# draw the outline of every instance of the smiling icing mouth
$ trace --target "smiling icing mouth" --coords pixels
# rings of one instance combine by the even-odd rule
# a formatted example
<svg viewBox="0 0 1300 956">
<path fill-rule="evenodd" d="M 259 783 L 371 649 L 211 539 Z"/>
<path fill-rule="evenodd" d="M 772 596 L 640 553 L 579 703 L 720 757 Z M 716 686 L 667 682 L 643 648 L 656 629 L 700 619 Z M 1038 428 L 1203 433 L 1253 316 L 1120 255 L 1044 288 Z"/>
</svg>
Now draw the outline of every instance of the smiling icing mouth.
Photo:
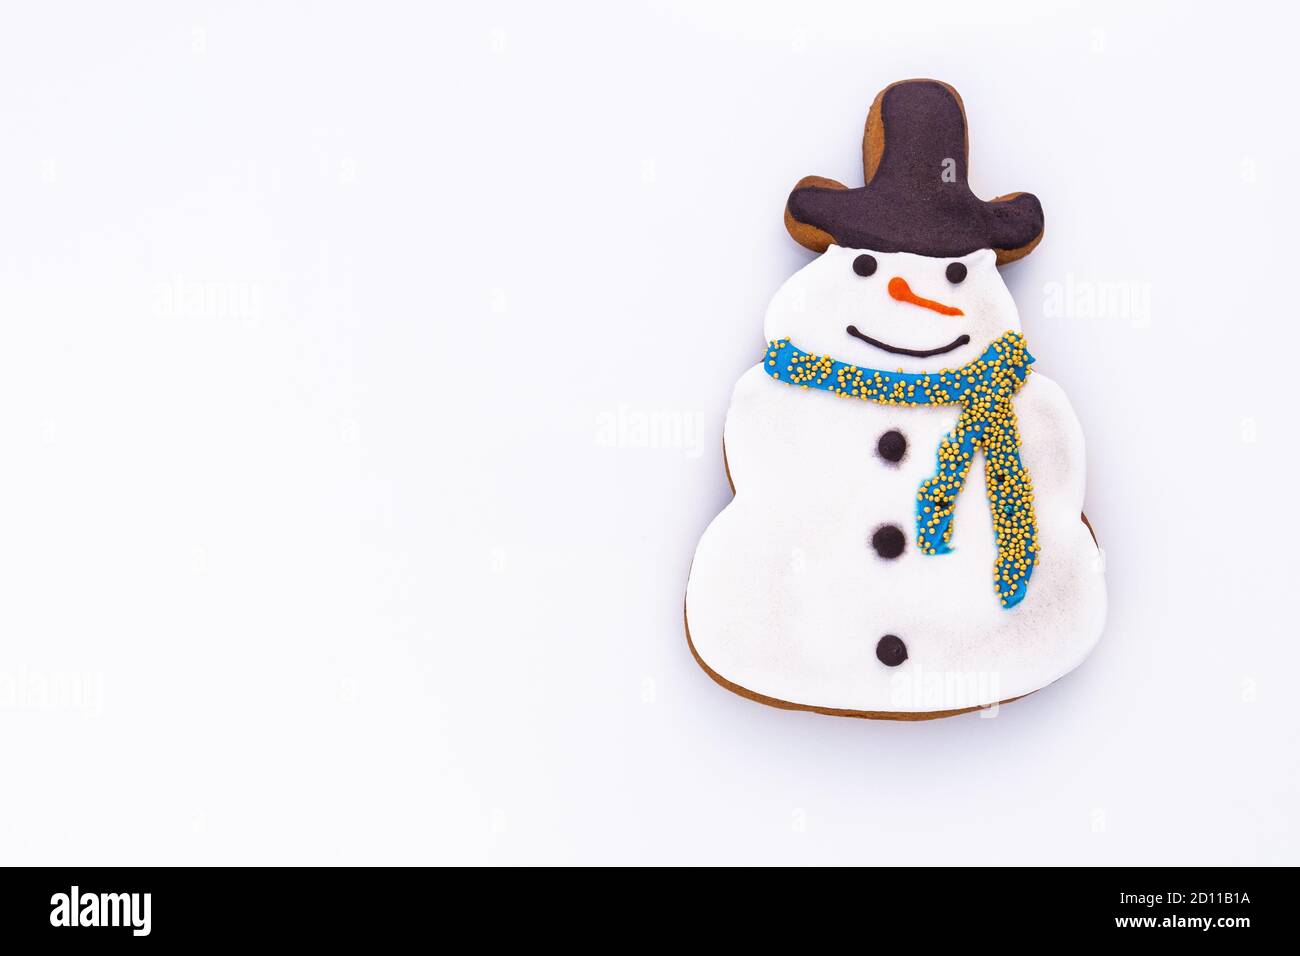
<svg viewBox="0 0 1300 956">
<path fill-rule="evenodd" d="M 961 335 L 945 346 L 929 349 L 915 349 L 893 346 L 871 337 L 861 332 L 852 324 L 845 329 L 848 334 L 884 351 L 891 353 L 923 358 L 947 353 L 971 342 L 970 336 L 965 334 Z"/>
</svg>

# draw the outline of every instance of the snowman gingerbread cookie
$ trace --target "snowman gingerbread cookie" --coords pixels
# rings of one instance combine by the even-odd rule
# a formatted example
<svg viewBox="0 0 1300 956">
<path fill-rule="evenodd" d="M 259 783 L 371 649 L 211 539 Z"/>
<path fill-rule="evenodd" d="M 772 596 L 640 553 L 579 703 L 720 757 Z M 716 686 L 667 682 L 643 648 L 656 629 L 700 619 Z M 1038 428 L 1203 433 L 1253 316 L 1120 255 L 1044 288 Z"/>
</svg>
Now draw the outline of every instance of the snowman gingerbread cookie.
<svg viewBox="0 0 1300 956">
<path fill-rule="evenodd" d="M 997 270 L 1031 252 L 1043 236 L 1043 212 L 1036 196 L 1019 192 L 983 202 L 969 190 L 966 116 L 957 91 L 935 80 L 908 80 L 888 86 L 871 105 L 863 143 L 865 185 L 854 189 L 818 176 L 800 180 L 786 202 L 785 223 L 793 239 L 820 255 L 782 285 L 766 311 L 762 359 L 737 382 L 725 423 L 723 449 L 735 497 L 705 530 L 692 563 L 686 594 L 686 637 L 699 664 L 722 686 L 766 704 L 838 715 L 895 719 L 939 718 L 1012 700 L 1048 685 L 1080 664 L 1100 638 L 1107 604 L 1099 548 L 1082 512 L 1085 474 L 1083 433 L 1063 389 L 1037 370 L 1012 297 Z"/>
</svg>

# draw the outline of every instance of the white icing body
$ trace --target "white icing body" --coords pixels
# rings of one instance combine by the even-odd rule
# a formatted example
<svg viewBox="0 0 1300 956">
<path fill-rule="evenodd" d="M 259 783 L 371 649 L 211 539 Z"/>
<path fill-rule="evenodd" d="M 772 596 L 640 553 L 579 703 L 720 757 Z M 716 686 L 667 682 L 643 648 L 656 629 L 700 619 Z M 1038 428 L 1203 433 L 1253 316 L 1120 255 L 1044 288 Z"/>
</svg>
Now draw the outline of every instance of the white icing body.
<svg viewBox="0 0 1300 956">
<path fill-rule="evenodd" d="M 884 406 L 774 381 L 760 364 L 746 372 L 735 388 L 725 427 L 725 447 L 735 498 L 709 526 L 696 549 L 685 604 L 690 638 L 703 663 L 722 678 L 753 694 L 819 709 L 903 713 L 951 710 L 991 704 L 1039 689 L 1078 666 L 1100 637 L 1106 605 L 1101 556 L 1082 518 L 1085 449 L 1079 424 L 1061 388 L 1035 371 L 1013 400 L 1022 441 L 1021 458 L 1033 481 L 1040 556 L 1024 600 L 1011 609 L 1001 607 L 991 578 L 996 557 L 982 459 L 978 456 L 956 506 L 950 554 L 923 556 L 915 546 L 916 488 L 935 471 L 937 445 L 958 420 L 959 408 Z M 934 372 L 971 362 L 1003 331 L 1020 328 L 1018 315 L 988 250 L 955 260 L 873 252 L 879 270 L 868 278 L 854 274 L 851 263 L 864 251 L 833 247 L 783 285 L 767 311 L 766 338 L 789 338 L 800 349 L 879 369 Z M 932 358 L 893 355 L 846 334 L 846 324 L 890 345 L 931 349 L 968 333 L 970 344 Z M 964 310 L 955 318 L 893 298 L 883 291 L 892 277 L 903 277 L 915 294 Z M 887 523 L 901 528 L 908 544 L 900 557 L 884 559 L 871 546 L 872 533 Z M 879 457 L 876 442 L 890 429 L 906 436 L 906 454 L 897 464 Z M 893 634 L 906 644 L 907 660 L 891 668 L 877 659 L 877 642 Z M 946 265 L 956 260 L 968 266 L 968 277 L 957 286 L 944 279 Z"/>
</svg>

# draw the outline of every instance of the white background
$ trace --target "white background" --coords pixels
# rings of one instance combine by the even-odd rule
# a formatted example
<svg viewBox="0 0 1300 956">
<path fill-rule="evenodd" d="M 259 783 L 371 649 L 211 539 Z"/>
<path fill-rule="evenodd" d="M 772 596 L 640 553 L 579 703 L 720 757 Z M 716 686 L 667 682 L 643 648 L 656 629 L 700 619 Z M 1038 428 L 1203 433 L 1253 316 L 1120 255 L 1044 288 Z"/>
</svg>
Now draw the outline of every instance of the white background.
<svg viewBox="0 0 1300 956">
<path fill-rule="evenodd" d="M 280 4 L 24 5 L 9 10 L 0 43 L 0 851 L 4 863 L 91 864 L 273 862 L 1300 863 L 1295 537 L 1298 283 L 1295 15 L 1274 5 L 875 4 L 837 4 Z M 695 541 L 729 497 L 718 446 L 730 387 L 762 347 L 761 314 L 775 288 L 810 258 L 781 227 L 783 198 L 802 174 L 859 184 L 861 123 L 877 89 L 909 75 L 944 78 L 965 95 L 977 194 L 1033 190 L 1047 210 L 1046 241 L 1006 273 L 1039 365 L 1069 392 L 1089 438 L 1088 511 L 1106 549 L 1111 608 L 1103 644 L 1079 671 L 997 715 L 908 724 L 849 721 L 768 709 L 720 690 L 692 662 L 682 634 L 682 593 Z M 1050 308 L 1052 287 L 1137 290 L 1149 309 Z M 633 423 L 650 415 L 681 426 L 667 447 L 642 447 Z"/>
</svg>

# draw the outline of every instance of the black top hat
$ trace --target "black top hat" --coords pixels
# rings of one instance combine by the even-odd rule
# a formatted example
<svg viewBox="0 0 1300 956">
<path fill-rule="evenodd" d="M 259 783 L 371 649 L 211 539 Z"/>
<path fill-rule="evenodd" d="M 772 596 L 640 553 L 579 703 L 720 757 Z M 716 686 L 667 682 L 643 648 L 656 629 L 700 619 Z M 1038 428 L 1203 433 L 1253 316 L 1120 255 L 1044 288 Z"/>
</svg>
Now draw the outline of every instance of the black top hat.
<svg viewBox="0 0 1300 956">
<path fill-rule="evenodd" d="M 1030 193 L 1013 193 L 983 202 L 971 192 L 968 182 L 968 141 L 966 119 L 961 98 L 953 87 L 935 80 L 917 79 L 892 83 L 875 98 L 867 119 L 863 143 L 865 186 L 851 189 L 833 180 L 807 176 L 795 186 L 786 203 L 785 222 L 792 237 L 805 247 L 821 253 L 831 244 L 884 252 L 908 252 L 937 257 L 957 257 L 983 248 L 996 251 L 998 265 L 1026 256 L 1043 237 L 1044 219 L 1040 201 Z"/>
</svg>

